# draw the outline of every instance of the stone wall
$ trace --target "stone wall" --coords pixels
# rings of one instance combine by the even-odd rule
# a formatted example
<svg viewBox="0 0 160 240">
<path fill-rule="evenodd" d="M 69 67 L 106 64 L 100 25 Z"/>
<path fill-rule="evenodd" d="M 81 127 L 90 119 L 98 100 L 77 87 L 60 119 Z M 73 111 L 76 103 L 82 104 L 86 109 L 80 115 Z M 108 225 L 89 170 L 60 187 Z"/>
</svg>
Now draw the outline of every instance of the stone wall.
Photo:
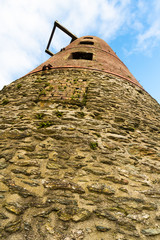
<svg viewBox="0 0 160 240">
<path fill-rule="evenodd" d="M 88 240 L 105 240 L 160 239 L 160 157 L 160 106 L 149 94 L 129 82 L 105 73 L 87 70 L 65 69 L 66 70 L 48 70 L 24 77 L 5 87 L 0 93 L 0 205 L 0 239 L 15 240 L 77 240 L 81 239 Z"/>
</svg>

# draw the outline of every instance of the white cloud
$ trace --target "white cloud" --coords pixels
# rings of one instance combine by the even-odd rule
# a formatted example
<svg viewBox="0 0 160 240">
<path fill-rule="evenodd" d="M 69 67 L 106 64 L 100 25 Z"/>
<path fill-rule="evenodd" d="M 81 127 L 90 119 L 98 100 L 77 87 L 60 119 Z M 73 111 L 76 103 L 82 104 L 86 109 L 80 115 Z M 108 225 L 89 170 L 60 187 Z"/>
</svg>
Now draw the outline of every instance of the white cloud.
<svg viewBox="0 0 160 240">
<path fill-rule="evenodd" d="M 138 5 L 137 3 L 139 13 L 141 14 L 145 14 L 148 10 L 149 5 L 147 3 L 146 5 L 146 0 L 138 0 Z"/>
<path fill-rule="evenodd" d="M 130 16 L 130 10 L 129 5 L 130 7 L 130 1 L 128 0 L 120 1 L 116 0 L 109 2 L 105 2 L 107 1 L 103 0 L 103 5 L 101 5 L 100 12 L 101 12 L 100 17 L 101 21 L 100 26 L 100 30 L 101 36 L 108 40 L 113 38 L 118 32 L 124 24 L 127 25 L 128 20 Z"/>
<path fill-rule="evenodd" d="M 58 20 L 74 33 L 80 36 L 85 34 L 89 34 L 93 31 L 98 31 L 100 35 L 108 39 L 112 37 L 121 26 L 123 23 L 125 18 L 123 12 L 120 17 L 120 12 L 124 10 L 129 1 L 127 0 L 120 1 L 116 0 L 115 1 L 101 0 L 102 1 L 94 0 L 83 0 L 79 1 L 75 0 L 32 0 L 6 0 L 2 2 L 0 10 L 0 50 L 1 54 L 0 63 L 0 80 L 1 78 L 0 87 L 1 89 L 4 84 L 8 84 L 15 77 L 20 77 L 28 71 L 35 67 L 36 64 L 40 64 L 39 55 L 43 61 L 46 57 L 44 53 L 42 53 L 45 49 L 49 36 L 54 20 Z M 60 47 L 60 35 L 58 33 L 54 46 L 56 50 Z"/>
<path fill-rule="evenodd" d="M 156 11 L 157 7 L 160 9 L 160 0 L 154 0 L 152 5 L 154 9 L 154 14 L 156 14 L 156 20 L 152 19 L 152 14 L 148 14 L 149 8 L 150 9 L 144 0 L 136 0 L 134 7 L 132 0 L 64 0 L 13 0 L 1 1 L 0 18 L 0 90 L 4 84 L 7 84 L 15 79 L 20 77 L 28 72 L 45 60 L 47 57 L 44 52 L 54 21 L 57 20 L 63 25 L 79 37 L 85 35 L 94 34 L 108 41 L 116 37 L 116 35 L 121 33 L 123 29 L 134 29 L 137 33 L 138 45 L 139 47 L 151 44 L 154 37 L 156 43 L 160 36 L 159 11 Z M 64 46 L 68 40 L 57 31 L 57 35 L 54 41 L 54 51 L 59 49 Z M 143 21 L 148 13 L 147 23 L 147 27 L 145 26 Z"/>
<path fill-rule="evenodd" d="M 138 47 L 144 50 L 147 50 L 151 46 L 152 48 L 157 45 L 160 39 L 160 24 L 159 20 L 158 20 L 154 22 L 149 29 L 147 29 L 144 33 L 139 35 L 138 38 Z"/>
<path fill-rule="evenodd" d="M 142 9 L 141 13 L 145 14 L 143 16 L 145 19 L 143 29 L 140 30 L 143 30 L 139 32 L 137 36 L 137 43 L 136 50 L 140 51 L 145 51 L 150 52 L 155 46 L 159 44 L 160 36 L 160 1 L 158 0 L 153 0 L 148 8 L 148 4 L 147 6 L 146 1 L 140 0 L 139 3 L 140 1 L 139 9 Z"/>
</svg>

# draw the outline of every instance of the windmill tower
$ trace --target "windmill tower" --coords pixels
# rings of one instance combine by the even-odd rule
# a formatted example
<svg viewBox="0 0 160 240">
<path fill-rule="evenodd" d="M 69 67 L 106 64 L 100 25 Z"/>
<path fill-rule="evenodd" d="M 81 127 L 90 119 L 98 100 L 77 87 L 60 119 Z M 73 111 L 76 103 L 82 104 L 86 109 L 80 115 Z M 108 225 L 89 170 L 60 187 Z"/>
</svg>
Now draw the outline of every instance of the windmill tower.
<svg viewBox="0 0 160 240">
<path fill-rule="evenodd" d="M 61 240 L 90 240 L 106 240 L 160 239 L 160 193 L 159 189 L 160 175 L 160 106 L 143 88 L 106 42 L 97 37 L 89 36 L 78 38 L 56 22 L 48 45 L 46 50 L 51 56 L 48 60 L 26 75 L 7 86 L 0 93 L 0 187 L 0 238 L 10 240 L 28 240 L 32 239 Z M 49 49 L 54 31 L 57 26 L 71 37 L 71 43 L 61 51 L 54 55 Z"/>
</svg>

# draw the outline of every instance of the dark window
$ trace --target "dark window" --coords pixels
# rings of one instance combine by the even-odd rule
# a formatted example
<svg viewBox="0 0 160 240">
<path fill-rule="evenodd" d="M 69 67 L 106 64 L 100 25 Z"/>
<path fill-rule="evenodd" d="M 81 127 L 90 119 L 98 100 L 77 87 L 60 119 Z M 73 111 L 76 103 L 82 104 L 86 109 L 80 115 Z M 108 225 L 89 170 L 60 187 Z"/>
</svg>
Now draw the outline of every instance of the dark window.
<svg viewBox="0 0 160 240">
<path fill-rule="evenodd" d="M 79 44 L 92 45 L 94 45 L 94 42 L 90 41 L 81 41 Z"/>
<path fill-rule="evenodd" d="M 93 39 L 93 37 L 84 37 L 84 39 Z"/>
<path fill-rule="evenodd" d="M 72 59 L 79 59 L 92 60 L 93 58 L 93 53 L 79 52 L 74 52 L 74 54 L 73 52 L 69 58 Z"/>
</svg>

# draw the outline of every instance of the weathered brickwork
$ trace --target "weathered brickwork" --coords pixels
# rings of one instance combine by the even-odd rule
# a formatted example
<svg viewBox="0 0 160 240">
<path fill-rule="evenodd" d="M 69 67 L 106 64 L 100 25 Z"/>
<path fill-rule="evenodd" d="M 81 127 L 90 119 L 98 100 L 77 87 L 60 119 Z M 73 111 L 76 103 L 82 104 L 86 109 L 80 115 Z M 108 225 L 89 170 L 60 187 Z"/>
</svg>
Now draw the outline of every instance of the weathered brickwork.
<svg viewBox="0 0 160 240">
<path fill-rule="evenodd" d="M 160 105 L 147 93 L 137 86 L 119 78 L 102 72 L 76 69 L 51 69 L 26 76 L 5 87 L 0 93 L 0 239 L 15 240 L 81 240 L 121 240 L 150 239 L 156 240 L 160 239 L 160 123 Z"/>
<path fill-rule="evenodd" d="M 88 36 L 88 40 L 86 42 L 86 37 L 82 37 L 77 39 L 64 48 L 59 52 L 40 65 L 29 73 L 34 73 L 43 70 L 41 69 L 69 68 L 73 68 L 90 69 L 94 70 L 101 71 L 120 77 L 139 86 L 142 90 L 143 88 L 140 84 L 125 65 L 118 57 L 108 44 L 103 40 L 97 37 L 93 36 Z M 92 55 L 92 60 L 87 60 L 87 54 Z M 87 44 L 88 41 L 94 45 Z M 77 55 L 80 54 L 79 58 Z M 84 42 L 85 44 L 80 44 Z M 72 56 L 75 54 L 75 57 Z"/>
</svg>

